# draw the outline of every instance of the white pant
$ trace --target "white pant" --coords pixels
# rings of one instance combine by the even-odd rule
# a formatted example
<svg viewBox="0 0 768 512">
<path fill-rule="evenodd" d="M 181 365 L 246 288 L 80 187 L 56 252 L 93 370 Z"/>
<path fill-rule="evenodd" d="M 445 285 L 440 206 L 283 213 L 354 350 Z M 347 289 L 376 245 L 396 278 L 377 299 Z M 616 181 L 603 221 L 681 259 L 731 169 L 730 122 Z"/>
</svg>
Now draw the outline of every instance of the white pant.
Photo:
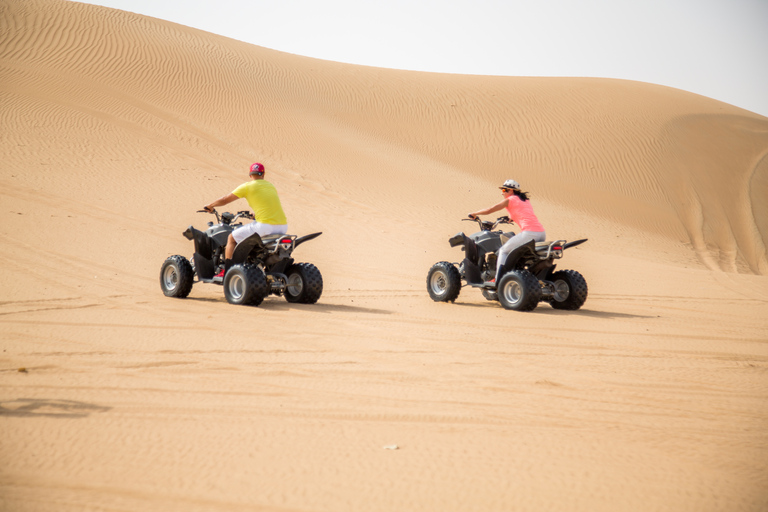
<svg viewBox="0 0 768 512">
<path fill-rule="evenodd" d="M 499 250 L 497 256 L 497 263 L 496 276 L 499 277 L 499 272 L 502 266 L 506 261 L 509 254 L 517 248 L 532 240 L 539 242 L 544 242 L 546 239 L 546 232 L 524 231 L 509 239 Z"/>
<path fill-rule="evenodd" d="M 231 233 L 233 237 L 238 244 L 256 232 L 262 237 L 267 235 L 276 234 L 287 234 L 287 225 L 274 225 L 266 224 L 254 221 L 246 225 L 244 225 L 236 229 Z"/>
</svg>

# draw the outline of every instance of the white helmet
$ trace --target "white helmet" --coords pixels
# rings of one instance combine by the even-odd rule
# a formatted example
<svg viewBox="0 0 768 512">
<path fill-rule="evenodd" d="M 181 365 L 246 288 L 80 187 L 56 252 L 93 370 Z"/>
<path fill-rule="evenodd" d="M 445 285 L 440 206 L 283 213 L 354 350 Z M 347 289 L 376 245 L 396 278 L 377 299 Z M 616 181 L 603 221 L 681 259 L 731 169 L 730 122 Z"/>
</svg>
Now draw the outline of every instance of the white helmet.
<svg viewBox="0 0 768 512">
<path fill-rule="evenodd" d="M 520 186 L 519 183 L 514 180 L 510 179 L 507 179 L 501 187 L 498 188 L 503 189 L 511 189 L 520 190 Z"/>
</svg>

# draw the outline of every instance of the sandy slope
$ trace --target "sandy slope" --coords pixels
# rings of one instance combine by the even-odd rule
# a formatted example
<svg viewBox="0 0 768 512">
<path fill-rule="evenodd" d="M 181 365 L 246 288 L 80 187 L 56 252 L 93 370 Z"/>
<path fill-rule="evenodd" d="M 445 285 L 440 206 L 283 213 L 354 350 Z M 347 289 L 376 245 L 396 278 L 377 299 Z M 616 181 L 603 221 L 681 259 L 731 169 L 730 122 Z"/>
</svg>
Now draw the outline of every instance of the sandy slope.
<svg viewBox="0 0 768 512">
<path fill-rule="evenodd" d="M 59 0 L 0 0 L 0 253 L 7 266 L 0 279 L 0 510 L 536 510 L 765 510 L 768 506 L 768 319 L 768 119 L 701 96 L 654 85 L 616 80 L 461 76 L 395 71 L 325 62 L 276 52 L 150 18 Z M 325 290 L 319 305 L 298 307 L 273 296 L 257 309 L 228 306 L 218 286 L 197 284 L 188 300 L 165 299 L 157 283 L 160 264 L 168 255 L 192 253 L 180 231 L 209 219 L 193 211 L 241 183 L 252 160 L 263 161 L 281 193 L 293 233 L 325 232 L 298 250 L 323 271 Z M 446 238 L 472 226 L 459 220 L 468 212 L 499 200 L 497 184 L 510 176 L 524 183 L 551 237 L 591 239 L 568 253 L 561 266 L 580 270 L 589 281 L 590 297 L 581 311 L 567 314 L 542 305 L 532 314 L 512 313 L 465 288 L 455 305 L 432 303 L 423 282 L 432 262 L 460 259 Z"/>
</svg>

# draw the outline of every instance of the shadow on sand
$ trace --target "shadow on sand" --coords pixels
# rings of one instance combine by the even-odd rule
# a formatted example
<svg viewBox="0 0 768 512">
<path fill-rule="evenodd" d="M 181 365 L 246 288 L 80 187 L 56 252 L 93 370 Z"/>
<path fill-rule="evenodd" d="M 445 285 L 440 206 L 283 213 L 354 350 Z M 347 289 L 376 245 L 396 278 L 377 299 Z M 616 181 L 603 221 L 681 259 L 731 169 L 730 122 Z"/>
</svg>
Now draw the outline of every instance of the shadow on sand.
<svg viewBox="0 0 768 512">
<path fill-rule="evenodd" d="M 370 314 L 389 315 L 394 313 L 394 311 L 376 308 L 369 308 L 349 305 L 320 303 L 312 304 L 289 303 L 283 299 L 277 298 L 266 298 L 257 308 L 269 311 L 281 311 L 304 310 L 323 313 L 351 313 L 358 314 L 365 313 Z M 212 303 L 228 303 L 224 297 L 218 298 L 204 298 L 188 297 L 183 300 Z"/>
<path fill-rule="evenodd" d="M 113 408 L 82 402 L 69 400 L 18 398 L 20 399 L 0 402 L 0 416 L 31 417 L 72 418 L 84 418 L 89 416 L 93 413 L 106 412 Z"/>
<path fill-rule="evenodd" d="M 584 308 L 574 311 L 554 309 L 547 304 L 540 304 L 536 309 L 531 312 L 520 313 L 513 311 L 507 311 L 510 314 L 529 314 L 553 316 L 576 316 L 603 319 L 615 319 L 619 318 L 632 319 L 644 319 L 655 318 L 655 316 L 630 314 L 606 311 L 599 311 Z M 487 309 L 497 309 L 500 311 L 506 311 L 499 303 L 495 301 L 489 301 L 485 303 L 469 303 L 457 302 L 453 304 L 457 306 Z"/>
</svg>

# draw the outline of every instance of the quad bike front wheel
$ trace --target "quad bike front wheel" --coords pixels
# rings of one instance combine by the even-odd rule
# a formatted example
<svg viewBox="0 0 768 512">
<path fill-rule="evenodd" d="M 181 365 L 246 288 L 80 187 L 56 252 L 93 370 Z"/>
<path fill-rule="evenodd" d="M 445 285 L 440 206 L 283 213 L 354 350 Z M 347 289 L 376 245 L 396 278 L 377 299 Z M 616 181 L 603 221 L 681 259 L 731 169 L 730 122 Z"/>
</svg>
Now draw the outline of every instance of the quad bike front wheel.
<svg viewBox="0 0 768 512">
<path fill-rule="evenodd" d="M 427 278 L 427 286 L 428 292 L 433 301 L 442 302 L 454 302 L 459 295 L 461 288 L 461 279 L 459 271 L 452 263 L 443 261 L 435 264 L 430 268 Z"/>
<path fill-rule="evenodd" d="M 226 273 L 223 282 L 225 297 L 230 304 L 259 306 L 268 294 L 268 288 L 265 275 L 261 269 L 253 265 L 245 264 L 238 264 L 231 267 Z"/>
<path fill-rule="evenodd" d="M 161 268 L 160 277 L 160 282 L 161 288 L 166 296 L 177 298 L 184 298 L 188 296 L 193 286 L 194 278 L 194 271 L 191 264 L 185 257 L 178 255 L 167 257 Z"/>
<path fill-rule="evenodd" d="M 542 291 L 538 279 L 530 272 L 526 270 L 514 270 L 504 274 L 497 287 L 499 301 L 505 309 L 520 311 L 531 311 L 536 308 L 542 296 Z"/>
<path fill-rule="evenodd" d="M 291 265 L 286 272 L 287 280 L 284 294 L 287 301 L 293 303 L 315 304 L 319 299 L 323 290 L 323 284 L 322 275 L 315 265 L 308 263 L 297 263 Z"/>
<path fill-rule="evenodd" d="M 578 272 L 573 270 L 561 270 L 553 273 L 551 280 L 554 286 L 554 292 L 553 296 L 549 301 L 550 305 L 555 309 L 570 310 L 578 310 L 585 303 L 588 293 L 587 283 L 583 276 Z"/>
</svg>

